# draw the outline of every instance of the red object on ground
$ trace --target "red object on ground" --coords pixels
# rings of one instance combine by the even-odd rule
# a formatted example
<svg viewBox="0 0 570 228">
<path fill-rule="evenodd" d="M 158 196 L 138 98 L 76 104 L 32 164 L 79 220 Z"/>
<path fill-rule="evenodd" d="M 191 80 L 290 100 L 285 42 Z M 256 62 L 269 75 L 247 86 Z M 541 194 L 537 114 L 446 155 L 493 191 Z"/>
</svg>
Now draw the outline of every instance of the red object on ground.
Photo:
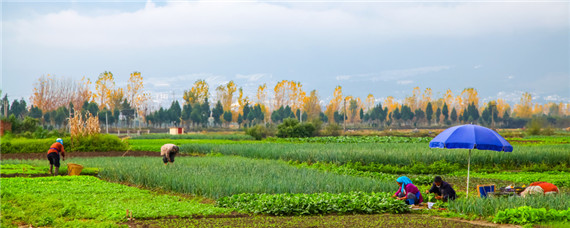
<svg viewBox="0 0 570 228">
<path fill-rule="evenodd" d="M 551 192 L 559 192 L 558 188 L 554 184 L 546 182 L 533 182 L 535 183 L 531 183 L 530 186 L 540 186 L 544 191 L 544 193 Z"/>
</svg>

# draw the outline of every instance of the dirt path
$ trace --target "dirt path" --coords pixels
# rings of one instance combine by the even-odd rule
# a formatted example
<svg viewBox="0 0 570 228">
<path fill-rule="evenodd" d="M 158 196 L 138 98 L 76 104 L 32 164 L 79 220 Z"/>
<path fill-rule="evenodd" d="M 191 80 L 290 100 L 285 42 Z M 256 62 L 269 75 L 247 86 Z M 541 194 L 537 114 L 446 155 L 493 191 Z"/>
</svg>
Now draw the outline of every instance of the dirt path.
<svg viewBox="0 0 570 228">
<path fill-rule="evenodd" d="M 211 216 L 192 218 L 162 218 L 162 219 L 130 221 L 122 224 L 132 227 L 218 227 L 304 227 L 308 228 L 343 227 L 418 227 L 422 228 L 433 227 L 463 227 L 467 228 L 500 227 L 518 227 L 507 225 L 507 226 L 490 223 L 483 221 L 469 221 L 457 219 L 451 219 L 429 216 L 430 215 L 407 214 L 346 215 L 305 216 L 268 216 L 260 215 L 249 216 L 241 214 L 235 214 L 224 216 Z"/>
</svg>

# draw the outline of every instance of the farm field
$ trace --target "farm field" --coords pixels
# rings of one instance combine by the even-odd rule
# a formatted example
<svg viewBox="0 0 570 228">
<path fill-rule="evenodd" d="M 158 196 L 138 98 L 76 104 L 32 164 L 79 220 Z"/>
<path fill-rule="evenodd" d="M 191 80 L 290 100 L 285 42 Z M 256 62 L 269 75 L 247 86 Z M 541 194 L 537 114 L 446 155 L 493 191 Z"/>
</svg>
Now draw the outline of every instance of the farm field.
<svg viewBox="0 0 570 228">
<path fill-rule="evenodd" d="M 73 177 L 60 176 L 56 177 L 19 178 L 2 178 L 2 227 L 12 227 L 24 224 L 29 224 L 35 226 L 67 226 L 76 227 L 81 226 L 85 227 L 94 226 L 112 226 L 118 222 L 124 221 L 127 209 L 132 213 L 132 217 L 136 219 L 175 216 L 208 215 L 230 213 L 232 210 L 199 203 L 198 200 L 191 200 L 176 196 L 166 195 L 160 195 L 148 190 L 144 190 L 119 184 L 106 182 L 94 177 L 85 176 Z"/>
<path fill-rule="evenodd" d="M 11 175 L 20 176 L 46 175 L 48 168 L 44 153 L 27 160 L 2 158 L 2 226 L 15 226 L 24 224 L 58 226 L 122 225 L 159 227 L 188 226 L 217 227 L 222 226 L 261 227 L 265 224 L 280 224 L 279 227 L 304 227 L 298 224 L 316 224 L 309 227 L 330 227 L 351 224 L 355 226 L 381 225 L 392 226 L 430 227 L 434 226 L 477 227 L 477 224 L 466 223 L 459 220 L 427 219 L 425 214 L 489 222 L 524 224 L 567 223 L 569 181 L 570 147 L 565 138 L 533 138 L 543 143 L 532 144 L 527 142 L 513 143 L 516 151 L 509 153 L 474 150 L 471 162 L 471 186 L 469 198 L 465 198 L 466 150 L 440 150 L 426 148 L 430 138 L 413 139 L 388 137 L 331 137 L 320 139 L 271 139 L 262 141 L 217 139 L 161 139 L 157 136 L 151 139 L 128 139 L 130 150 L 126 153 L 99 157 L 87 156 L 85 152 L 69 152 L 67 162 L 84 165 L 86 173 L 99 177 L 42 177 L 36 178 L 6 177 Z M 57 213 L 42 220 L 43 215 L 31 208 L 22 207 L 17 198 L 42 197 L 53 203 L 50 207 L 74 207 L 88 203 L 94 197 L 78 198 L 91 191 L 103 201 L 112 194 L 142 194 L 141 199 L 160 191 L 160 196 L 178 197 L 153 207 L 166 208 L 159 213 L 145 212 L 143 201 L 124 201 L 125 204 L 110 205 L 117 214 L 80 213 L 89 216 L 82 217 L 72 213 Z M 401 175 L 409 176 L 422 192 L 429 189 L 434 175 L 442 175 L 458 192 L 459 199 L 449 203 L 436 205 L 445 211 L 412 211 L 389 197 L 398 188 L 394 180 Z M 475 184 L 492 184 L 499 186 L 528 184 L 535 181 L 547 181 L 558 185 L 562 193 L 555 197 L 479 199 L 475 192 Z M 164 166 L 158 153 L 163 143 L 180 144 L 181 152 L 173 166 Z M 64 180 L 75 187 L 68 190 L 78 197 L 70 201 L 62 201 L 57 189 L 38 187 L 48 184 L 60 185 Z M 541 213 L 554 219 L 523 220 L 509 220 L 504 214 L 518 214 Z M 134 221 L 129 221 L 124 211 L 129 208 L 133 213 Z M 36 185 L 35 192 L 13 190 Z M 42 201 L 32 201 L 33 205 L 42 205 Z M 527 212 L 542 208 L 547 211 Z M 130 190 L 114 191 L 123 187 Z M 189 203 L 181 206 L 177 201 Z M 143 150 L 142 157 L 135 155 Z M 418 221 L 405 219 L 415 217 Z M 426 202 L 431 197 L 424 196 Z"/>
</svg>

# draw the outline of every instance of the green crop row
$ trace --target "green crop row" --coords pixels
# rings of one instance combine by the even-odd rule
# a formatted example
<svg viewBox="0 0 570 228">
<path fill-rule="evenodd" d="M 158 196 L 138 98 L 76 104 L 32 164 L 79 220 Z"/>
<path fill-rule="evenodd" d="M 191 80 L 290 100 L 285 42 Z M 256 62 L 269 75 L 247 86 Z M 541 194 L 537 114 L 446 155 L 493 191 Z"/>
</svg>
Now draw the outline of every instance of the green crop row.
<svg viewBox="0 0 570 228">
<path fill-rule="evenodd" d="M 44 161 L 43 165 L 34 166 L 27 164 L 11 164 L 4 161 L 4 164 L 0 164 L 0 175 L 13 175 L 24 176 L 45 175 L 49 175 L 49 166 L 47 165 L 47 161 Z M 81 174 L 84 175 L 97 175 L 99 168 L 83 167 Z M 59 170 L 59 175 L 66 175 L 68 171 L 66 166 L 61 166 Z"/>
<path fill-rule="evenodd" d="M 244 134 L 182 134 L 178 135 L 164 134 L 146 134 L 132 137 L 132 139 L 201 139 L 222 140 L 256 140 L 252 136 Z"/>
<path fill-rule="evenodd" d="M 341 164 L 359 162 L 363 164 L 388 164 L 398 166 L 408 166 L 417 163 L 422 163 L 427 165 L 444 160 L 452 164 L 458 164 L 462 167 L 467 167 L 468 150 L 456 149 L 430 149 L 427 144 L 411 143 L 386 143 L 382 144 L 370 143 L 348 144 L 307 144 L 285 143 L 261 143 L 251 144 L 247 143 L 235 144 L 201 143 L 199 144 L 184 144 L 180 147 L 182 152 L 209 153 L 221 153 L 225 155 L 235 155 L 253 158 L 290 160 L 302 162 L 329 162 Z M 561 166 L 566 168 L 570 161 L 570 157 L 568 151 L 570 151 L 570 145 L 547 145 L 538 147 L 532 146 L 518 146 L 510 153 L 490 151 L 472 150 L 471 163 L 472 168 L 489 167 L 500 167 L 504 169 L 518 169 L 522 166 L 529 166 L 543 163 L 549 167 Z"/>
<path fill-rule="evenodd" d="M 429 143 L 432 138 L 430 137 L 407 137 L 385 136 L 329 136 L 327 137 L 319 137 L 297 138 L 276 138 L 274 137 L 266 139 L 266 141 L 275 142 L 285 142 L 308 143 Z"/>
<path fill-rule="evenodd" d="M 346 176 L 330 173 L 324 173 L 317 170 L 297 168 L 290 166 L 285 162 L 272 160 L 257 160 L 239 157 L 225 156 L 221 157 L 177 157 L 174 165 L 164 166 L 160 158 L 140 157 L 101 158 L 83 159 L 76 162 L 77 163 L 100 168 L 99 176 L 110 181 L 131 183 L 149 187 L 156 187 L 172 191 L 203 196 L 215 199 L 226 196 L 243 193 L 309 193 L 326 192 L 337 193 L 353 191 L 378 192 L 385 191 L 392 191 L 397 188 L 395 182 L 378 180 L 370 178 Z"/>
<path fill-rule="evenodd" d="M 126 151 L 128 148 L 128 143 L 118 138 L 117 136 L 104 134 L 82 137 L 77 137 L 73 138 L 73 145 L 69 137 L 63 138 L 64 144 L 65 151 L 79 151 L 83 152 L 100 151 Z M 14 138 L 16 139 L 2 140 L 1 143 L 2 153 L 47 153 L 51 145 L 55 142 L 55 138 L 51 139 L 36 139 Z"/>
<path fill-rule="evenodd" d="M 395 181 L 399 176 L 397 175 L 380 172 L 364 171 L 356 169 L 352 166 L 348 164 L 342 165 L 331 163 L 323 163 L 319 162 L 310 164 L 305 162 L 301 163 L 294 161 L 289 161 L 289 164 L 297 167 L 315 169 L 327 172 L 336 173 L 336 174 L 345 175 L 364 177 L 368 177 L 380 180 L 391 181 Z M 433 181 L 433 177 L 427 176 L 419 176 L 416 175 L 412 176 L 407 176 L 412 180 L 414 184 L 421 185 L 430 185 Z"/>
<path fill-rule="evenodd" d="M 201 139 L 129 139 L 128 142 L 130 146 L 130 151 L 149 151 L 160 152 L 161 146 L 165 144 L 170 143 L 178 145 L 189 144 L 222 144 L 226 145 L 243 144 L 258 144 L 263 142 L 257 141 L 249 141 L 241 140 L 243 141 L 223 140 Z"/>
<path fill-rule="evenodd" d="M 493 179 L 497 179 L 511 181 L 517 183 L 526 183 L 527 185 L 534 182 L 541 181 L 552 183 L 559 187 L 570 187 L 570 173 L 566 172 L 554 171 L 549 171 L 545 172 L 511 172 L 489 173 L 470 172 L 471 177 L 475 177 Z"/>
<path fill-rule="evenodd" d="M 463 214 L 474 215 L 484 217 L 492 216 L 500 211 L 508 209 L 526 206 L 534 208 L 541 208 L 563 210 L 570 208 L 570 200 L 568 200 L 569 194 L 565 193 L 553 195 L 541 195 L 529 197 L 500 197 L 478 198 L 473 197 L 469 198 L 459 198 L 454 201 L 450 201 L 447 208 L 451 211 Z"/>
<path fill-rule="evenodd" d="M 505 139 L 507 140 L 511 143 L 516 144 L 535 145 L 539 145 L 560 144 L 570 144 L 570 137 L 568 136 L 526 136 L 528 137 L 520 138 L 509 138 Z"/>
<path fill-rule="evenodd" d="M 517 208 L 509 209 L 498 211 L 494 217 L 493 222 L 498 223 L 506 223 L 523 225 L 528 224 L 544 223 L 559 222 L 570 222 L 570 209 L 563 210 L 559 210 L 553 209 L 548 210 L 544 208 L 534 208 L 526 206 Z"/>
<path fill-rule="evenodd" d="M 304 194 L 240 194 L 218 199 L 217 206 L 235 208 L 241 211 L 252 213 L 259 213 L 275 215 L 305 215 L 328 214 L 334 213 L 339 214 L 365 214 L 388 213 L 404 213 L 409 211 L 409 208 L 403 201 L 391 198 L 389 193 L 376 193 L 351 192 L 336 194 L 326 193 Z"/>
<path fill-rule="evenodd" d="M 126 211 L 132 212 L 132 217 L 138 219 L 174 216 L 209 215 L 231 212 L 231 210 L 198 203 L 197 200 L 190 200 L 176 196 L 156 194 L 150 191 L 113 183 L 109 183 L 94 177 L 86 176 L 76 176 L 72 177 L 8 178 L 2 178 L 2 189 L 1 198 L 2 202 L 1 213 L 2 227 L 17 227 L 17 224 L 30 224 L 36 227 L 44 226 L 69 227 L 114 226 L 115 222 L 127 221 Z"/>
</svg>

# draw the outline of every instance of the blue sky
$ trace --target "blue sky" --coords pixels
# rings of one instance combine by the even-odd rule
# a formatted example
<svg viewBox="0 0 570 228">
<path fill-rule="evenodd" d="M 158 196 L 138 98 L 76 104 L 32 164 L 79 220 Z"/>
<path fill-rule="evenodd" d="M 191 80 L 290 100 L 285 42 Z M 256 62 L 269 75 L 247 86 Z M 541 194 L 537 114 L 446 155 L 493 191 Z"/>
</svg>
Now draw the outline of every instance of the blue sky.
<svg viewBox="0 0 570 228">
<path fill-rule="evenodd" d="M 180 100 L 184 90 L 190 88 L 196 79 L 206 79 L 212 91 L 220 84 L 233 80 L 253 98 L 257 86 L 266 82 L 271 91 L 276 82 L 284 79 L 302 82 L 305 91 L 317 89 L 324 103 L 330 99 L 335 86 L 342 85 L 344 94 L 365 98 L 370 92 L 379 100 L 391 95 L 400 100 L 411 94 L 413 87 L 432 88 L 435 96 L 441 96 L 448 88 L 458 95 L 464 88 L 475 87 L 483 100 L 502 98 L 512 103 L 518 102 L 521 92 L 531 92 L 535 102 L 570 102 L 570 3 L 566 2 L 433 2 L 280 2 L 266 3 L 251 1 L 206 2 L 202 1 L 182 2 L 107 1 L 103 3 L 88 1 L 56 2 L 41 1 L 2 1 L 2 89 L 12 98 L 30 98 L 35 79 L 46 74 L 78 79 L 85 76 L 94 81 L 102 71 L 113 71 L 118 86 L 124 86 L 131 72 L 140 71 L 145 79 L 145 87 L 157 102 L 171 100 L 173 95 Z"/>
</svg>

